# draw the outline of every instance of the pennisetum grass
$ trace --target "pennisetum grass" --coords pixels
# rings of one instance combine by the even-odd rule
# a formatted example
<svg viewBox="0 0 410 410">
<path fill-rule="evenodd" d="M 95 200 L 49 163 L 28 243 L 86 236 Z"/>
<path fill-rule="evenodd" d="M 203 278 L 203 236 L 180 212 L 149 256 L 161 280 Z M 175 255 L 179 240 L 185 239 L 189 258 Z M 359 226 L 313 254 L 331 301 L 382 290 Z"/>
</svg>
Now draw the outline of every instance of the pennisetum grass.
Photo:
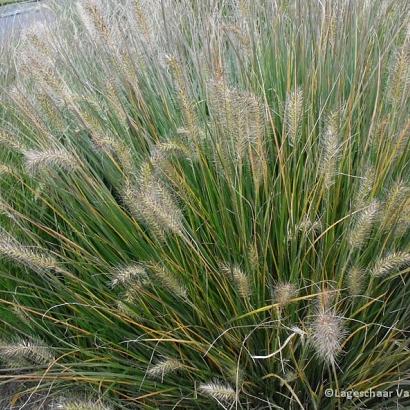
<svg viewBox="0 0 410 410">
<path fill-rule="evenodd" d="M 267 1 L 237 0 L 86 0 L 75 2 L 50 2 L 53 17 L 22 32 L 20 38 L 0 42 L 0 404 L 3 386 L 18 390 L 8 401 L 15 407 L 37 406 L 36 397 L 45 397 L 51 409 L 75 410 L 180 409 L 303 409 L 410 408 L 410 396 L 390 393 L 410 385 L 409 296 L 410 233 L 409 166 L 409 3 L 405 0 L 347 1 L 343 0 Z M 325 397 L 325 391 L 381 391 L 385 397 Z"/>
</svg>

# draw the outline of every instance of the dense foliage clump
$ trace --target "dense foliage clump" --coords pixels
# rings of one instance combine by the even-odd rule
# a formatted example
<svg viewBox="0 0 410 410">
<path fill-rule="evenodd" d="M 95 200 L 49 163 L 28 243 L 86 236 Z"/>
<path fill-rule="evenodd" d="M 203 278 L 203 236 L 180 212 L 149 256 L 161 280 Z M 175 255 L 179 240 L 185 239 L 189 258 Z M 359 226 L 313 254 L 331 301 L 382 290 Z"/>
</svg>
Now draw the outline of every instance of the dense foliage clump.
<svg viewBox="0 0 410 410">
<path fill-rule="evenodd" d="M 410 383 L 410 284 L 410 198 L 409 171 L 410 9 L 407 0 L 348 1 L 154 0 L 105 1 L 85 0 L 69 6 L 56 3 L 54 21 L 25 30 L 18 42 L 3 45 L 0 105 L 0 319 L 1 384 L 17 383 L 14 406 L 35 401 L 40 409 L 303 409 L 408 408 L 410 397 L 394 393 L 382 399 L 369 395 L 360 398 L 326 397 L 325 391 L 393 391 L 403 389 Z"/>
</svg>

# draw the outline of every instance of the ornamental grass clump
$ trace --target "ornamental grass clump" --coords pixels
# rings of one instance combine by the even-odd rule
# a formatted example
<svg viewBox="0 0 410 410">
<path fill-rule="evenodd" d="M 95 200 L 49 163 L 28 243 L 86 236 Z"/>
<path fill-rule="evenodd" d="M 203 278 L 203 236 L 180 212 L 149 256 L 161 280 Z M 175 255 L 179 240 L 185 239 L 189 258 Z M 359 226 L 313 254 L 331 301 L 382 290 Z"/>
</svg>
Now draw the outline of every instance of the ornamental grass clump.
<svg viewBox="0 0 410 410">
<path fill-rule="evenodd" d="M 410 396 L 392 393 L 410 384 L 410 285 L 408 279 L 410 268 L 409 30 L 410 8 L 407 0 L 347 1 L 343 0 L 267 1 L 239 0 L 84 0 L 50 4 L 54 17 L 21 33 L 20 41 L 0 45 L 0 398 L 3 386 L 16 392 L 7 399 L 11 406 L 27 407 L 40 397 L 50 409 L 305 409 L 410 408 Z M 328 391 L 383 391 L 383 400 L 372 395 L 351 398 L 325 396 Z"/>
</svg>

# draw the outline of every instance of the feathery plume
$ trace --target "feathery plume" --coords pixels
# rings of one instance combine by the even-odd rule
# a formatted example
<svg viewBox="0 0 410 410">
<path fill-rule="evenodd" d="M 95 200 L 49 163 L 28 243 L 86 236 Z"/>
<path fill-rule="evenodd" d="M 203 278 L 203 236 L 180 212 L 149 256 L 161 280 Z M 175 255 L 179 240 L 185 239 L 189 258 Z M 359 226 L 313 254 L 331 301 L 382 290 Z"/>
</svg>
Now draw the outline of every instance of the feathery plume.
<svg viewBox="0 0 410 410">
<path fill-rule="evenodd" d="M 6 233 L 0 233 L 0 255 L 19 263 L 35 271 L 50 271 L 48 270 L 60 271 L 58 261 L 52 256 L 43 250 L 39 250 L 33 247 L 28 246 L 24 246 Z"/>
<path fill-rule="evenodd" d="M 149 267 L 158 279 L 159 279 L 163 286 L 177 296 L 185 299 L 187 296 L 187 290 L 184 285 L 180 282 L 178 278 L 176 278 L 174 274 L 167 270 L 164 266 L 157 263 L 149 266 Z"/>
<path fill-rule="evenodd" d="M 284 119 L 285 128 L 287 136 L 291 145 L 294 146 L 297 137 L 299 132 L 302 120 L 303 114 L 303 92 L 301 88 L 297 87 L 296 89 L 287 95 L 285 106 Z"/>
<path fill-rule="evenodd" d="M 35 21 L 27 27 L 23 29 L 22 34 L 22 47 L 28 50 L 34 58 L 39 59 L 51 61 L 56 61 L 56 54 L 53 49 L 52 45 L 51 38 L 53 38 L 53 34 L 50 29 L 50 24 L 47 25 L 40 21 Z"/>
<path fill-rule="evenodd" d="M 274 302 L 279 304 L 282 307 L 286 306 L 292 299 L 298 296 L 298 290 L 294 284 L 286 282 L 282 282 L 277 284 L 276 285 L 273 290 L 273 298 Z"/>
<path fill-rule="evenodd" d="M 378 201 L 374 200 L 369 206 L 360 213 L 354 226 L 351 228 L 348 239 L 349 244 L 354 248 L 361 248 L 368 239 L 373 227 L 373 225 L 379 214 L 380 205 Z"/>
<path fill-rule="evenodd" d="M 146 270 L 144 266 L 135 262 L 134 264 L 126 266 L 116 268 L 113 273 L 114 278 L 111 282 L 111 285 L 113 288 L 119 285 L 125 286 L 129 285 L 138 286 L 142 286 L 148 283 L 148 278 Z"/>
<path fill-rule="evenodd" d="M 360 295 L 363 289 L 366 276 L 366 274 L 364 270 L 357 267 L 352 267 L 348 273 L 346 279 L 348 291 L 349 291 L 350 295 L 354 296 L 356 295 Z"/>
<path fill-rule="evenodd" d="M 178 60 L 174 57 L 168 57 L 168 64 L 171 70 L 176 83 L 177 88 L 178 98 L 183 116 L 184 122 L 188 131 L 189 136 L 191 137 L 194 143 L 199 141 L 201 137 L 201 131 L 199 125 L 199 121 L 193 104 L 189 95 L 183 71 L 182 66 Z"/>
<path fill-rule="evenodd" d="M 222 78 L 210 80 L 207 85 L 208 105 L 214 124 L 217 138 L 215 142 L 220 150 L 220 155 L 222 159 L 229 158 L 235 161 L 241 160 L 247 150 L 251 145 L 256 147 L 259 152 L 262 148 L 266 124 L 266 117 L 263 105 L 259 99 L 251 93 L 229 88 L 224 82 Z M 257 155 L 264 155 L 261 152 Z"/>
<path fill-rule="evenodd" d="M 58 69 L 57 59 L 57 55 L 50 52 L 50 48 L 48 51 L 39 50 L 30 44 L 26 44 L 19 49 L 19 53 L 17 61 L 17 65 L 21 78 L 29 81 L 35 80 L 37 90 L 44 92 L 50 96 L 56 105 L 61 106 L 65 103 L 70 105 L 74 99 L 71 91 Z M 32 119 L 36 116 L 35 110 L 33 110 L 30 102 L 24 101 L 27 97 L 24 92 L 19 92 L 19 90 L 13 90 L 13 98 L 18 105 L 23 107 L 25 114 Z M 41 122 L 41 119 L 35 119 L 36 123 Z"/>
<path fill-rule="evenodd" d="M 363 177 L 362 177 L 360 182 L 358 191 L 355 196 L 353 202 L 353 210 L 358 210 L 365 207 L 374 184 L 375 168 L 370 165 L 365 168 L 363 173 Z"/>
<path fill-rule="evenodd" d="M 222 265 L 221 270 L 226 274 L 231 276 L 234 282 L 240 296 L 245 299 L 251 295 L 251 288 L 249 278 L 247 274 L 237 265 L 230 266 Z"/>
<path fill-rule="evenodd" d="M 87 0 L 83 1 L 77 1 L 76 4 L 77 12 L 82 22 L 89 33 L 93 39 L 100 39 L 106 41 L 108 44 L 110 41 L 110 31 L 108 23 L 105 18 L 105 16 L 99 0 Z"/>
<path fill-rule="evenodd" d="M 406 150 L 410 139 L 410 118 L 405 125 L 401 130 L 390 137 L 389 146 L 390 150 L 391 160 L 392 161 L 400 160 L 403 154 L 407 152 Z"/>
<path fill-rule="evenodd" d="M 398 237 L 405 235 L 406 233 L 410 228 L 410 198 L 408 198 L 404 203 L 395 228 L 394 233 L 395 236 Z"/>
<path fill-rule="evenodd" d="M 328 119 L 323 133 L 321 139 L 322 152 L 320 162 L 320 170 L 323 180 L 324 186 L 327 188 L 331 187 L 334 183 L 334 179 L 336 174 L 336 170 L 340 152 L 339 134 L 338 125 L 338 112 L 331 114 Z"/>
<path fill-rule="evenodd" d="M 161 143 L 157 144 L 152 148 L 150 156 L 150 161 L 154 168 L 154 172 L 157 171 L 161 174 L 168 177 L 168 180 L 175 178 L 175 169 L 171 162 L 171 157 L 178 157 L 185 156 L 186 158 L 195 159 L 195 155 L 191 151 L 189 147 L 184 146 L 184 144 L 174 141 L 168 141 Z"/>
<path fill-rule="evenodd" d="M 404 47 L 399 48 L 394 57 L 392 63 L 390 67 L 390 71 L 387 84 L 387 94 L 390 102 L 395 103 L 399 103 L 403 95 L 408 91 L 410 84 L 410 58 L 409 47 L 405 45 Z"/>
<path fill-rule="evenodd" d="M 249 244 L 248 248 L 247 253 L 249 264 L 254 270 L 258 270 L 258 269 L 260 265 L 260 260 L 259 255 L 258 248 L 254 240 Z"/>
<path fill-rule="evenodd" d="M 147 17 L 147 15 L 144 11 L 144 6 L 141 1 L 142 0 L 135 0 L 134 3 L 134 13 L 135 19 L 138 25 L 138 27 L 142 33 L 144 38 L 145 39 L 147 44 L 151 44 L 152 42 L 152 29 Z"/>
<path fill-rule="evenodd" d="M 147 374 L 149 377 L 156 378 L 161 378 L 163 381 L 164 376 L 177 371 L 186 368 L 181 362 L 176 359 L 168 358 L 169 359 L 164 359 L 160 361 L 152 367 L 148 369 Z"/>
<path fill-rule="evenodd" d="M 107 406 L 104 404 L 100 404 L 100 400 L 92 401 L 93 400 L 70 399 L 65 398 L 61 398 L 51 405 L 51 410 L 112 410 L 112 408 Z"/>
<path fill-rule="evenodd" d="M 72 153 L 62 148 L 56 149 L 50 149 L 42 151 L 36 150 L 28 150 L 24 152 L 25 160 L 25 164 L 28 171 L 32 174 L 34 174 L 49 168 L 61 169 L 67 171 L 72 171 L 78 167 L 78 162 Z"/>
<path fill-rule="evenodd" d="M 331 310 L 324 310 L 320 309 L 311 324 L 310 329 L 311 343 L 319 358 L 329 363 L 334 363 L 337 356 L 341 351 L 341 343 L 346 334 L 342 318 L 337 315 L 335 311 Z"/>
<path fill-rule="evenodd" d="M 183 216 L 181 211 L 175 202 L 172 196 L 162 181 L 153 172 L 152 167 L 148 162 L 142 165 L 139 173 L 136 186 L 134 186 L 129 182 L 127 182 L 123 191 L 123 198 L 130 211 L 137 219 L 141 219 L 157 236 L 161 240 L 165 238 L 165 233 L 170 232 L 179 235 L 183 235 Z"/>
<path fill-rule="evenodd" d="M 393 252 L 379 259 L 374 265 L 373 269 L 371 270 L 371 274 L 376 277 L 382 277 L 387 275 L 404 267 L 410 266 L 410 252 Z"/>
<path fill-rule="evenodd" d="M 410 198 L 410 188 L 404 184 L 401 180 L 395 182 L 390 190 L 387 195 L 387 199 L 384 204 L 381 214 L 381 228 L 385 231 L 391 231 L 394 227 L 398 221 L 402 213 L 404 207 L 406 203 Z"/>
<path fill-rule="evenodd" d="M 10 343 L 0 343 L 0 358 L 7 362 L 10 367 L 17 367 L 27 365 L 49 365 L 55 358 L 50 348 L 42 341 L 38 339 L 32 338 L 31 340 L 27 339 L 18 339 L 17 341 Z"/>
<path fill-rule="evenodd" d="M 207 383 L 201 383 L 199 386 L 199 391 L 203 394 L 210 397 L 222 402 L 235 402 L 237 398 L 236 391 L 228 384 L 223 384 L 217 381 Z"/>
<path fill-rule="evenodd" d="M 55 101 L 49 93 L 42 91 L 44 90 L 39 90 L 36 94 L 36 99 L 38 102 L 41 109 L 46 116 L 52 128 L 54 128 L 63 134 L 65 128 L 65 124 L 62 116 L 59 110 Z"/>
</svg>

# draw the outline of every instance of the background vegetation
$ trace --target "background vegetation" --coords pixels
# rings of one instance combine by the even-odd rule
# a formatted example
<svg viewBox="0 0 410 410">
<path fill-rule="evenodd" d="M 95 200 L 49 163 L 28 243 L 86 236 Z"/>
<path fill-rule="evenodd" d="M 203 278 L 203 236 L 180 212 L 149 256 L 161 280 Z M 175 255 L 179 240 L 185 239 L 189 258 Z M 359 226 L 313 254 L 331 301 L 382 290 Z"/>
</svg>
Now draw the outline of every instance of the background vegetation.
<svg viewBox="0 0 410 410">
<path fill-rule="evenodd" d="M 325 389 L 389 391 L 409 384 L 410 263 L 409 136 L 409 3 L 405 0 L 347 1 L 183 0 L 104 2 L 85 0 L 72 7 L 55 3 L 55 27 L 34 26 L 2 56 L 1 120 L 0 293 L 2 384 L 17 383 L 21 391 L 13 397 L 14 406 L 36 401 L 38 408 L 65 409 L 291 409 L 408 408 L 410 398 L 360 399 L 326 398 Z"/>
</svg>

